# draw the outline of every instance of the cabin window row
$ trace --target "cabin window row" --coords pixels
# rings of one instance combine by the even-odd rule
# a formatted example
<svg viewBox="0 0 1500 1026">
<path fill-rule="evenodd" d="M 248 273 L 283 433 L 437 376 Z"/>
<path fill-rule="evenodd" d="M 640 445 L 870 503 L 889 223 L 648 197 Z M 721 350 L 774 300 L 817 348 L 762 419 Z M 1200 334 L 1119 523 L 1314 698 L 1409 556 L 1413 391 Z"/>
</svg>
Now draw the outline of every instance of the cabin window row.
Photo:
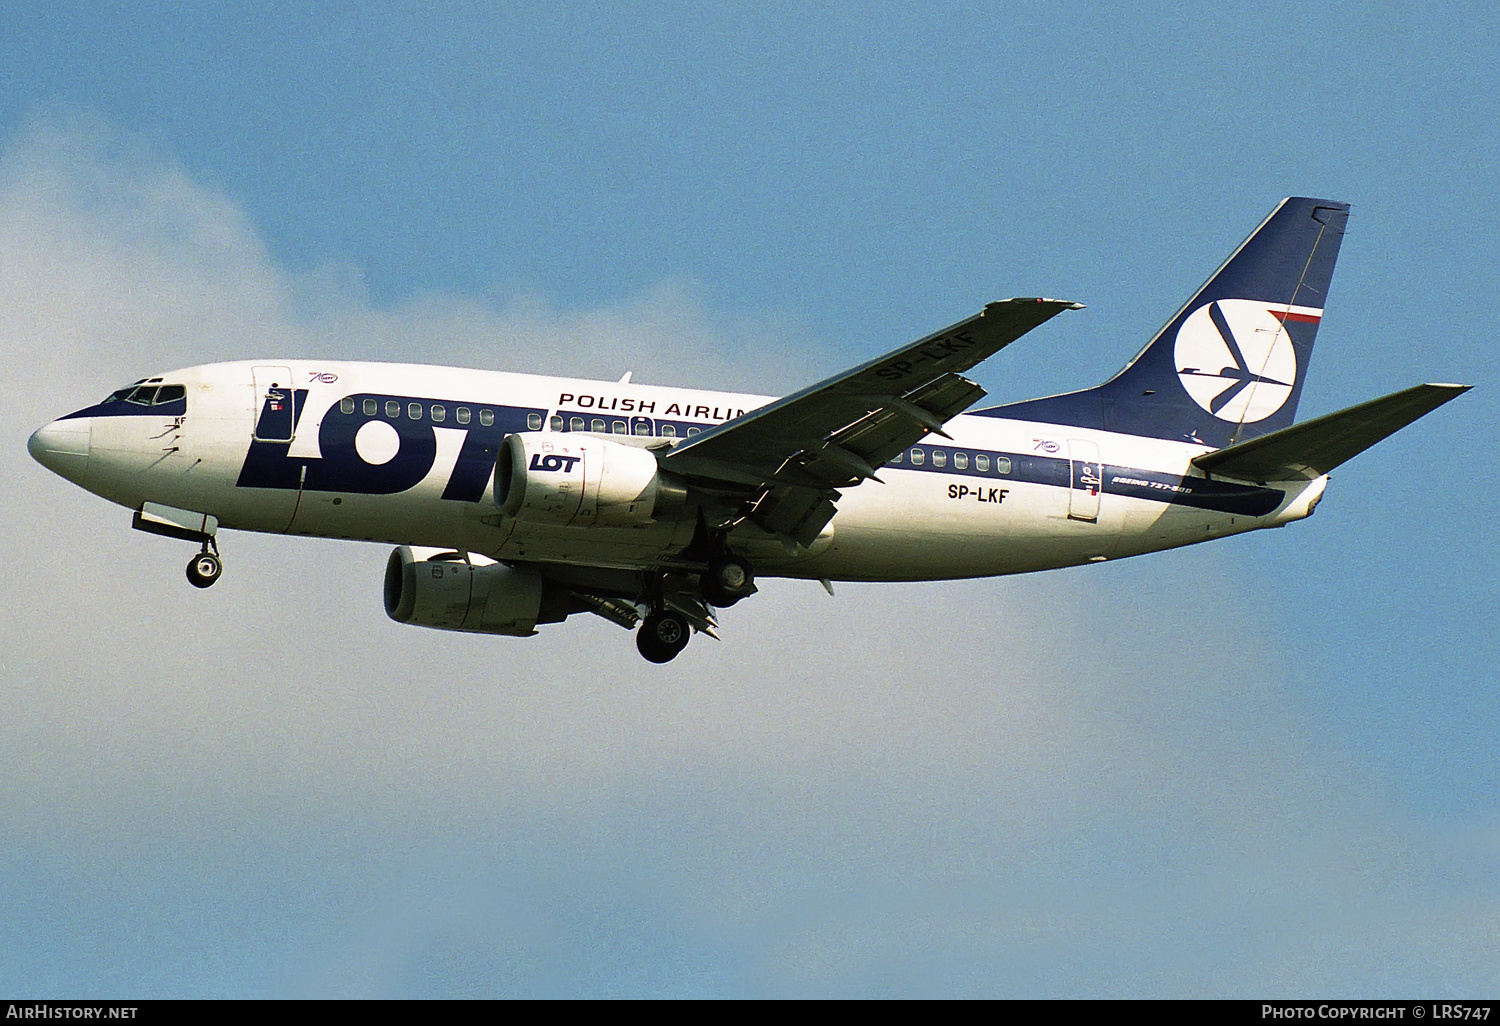
<svg viewBox="0 0 1500 1026">
<path fill-rule="evenodd" d="M 424 405 L 420 402 L 408 402 L 405 408 L 407 419 L 419 420 L 429 417 L 435 423 L 447 422 L 448 410 L 443 404 Z M 384 413 L 387 418 L 399 420 L 403 411 L 402 402 L 388 399 L 384 404 Z M 367 416 L 377 416 L 381 411 L 381 402 L 372 398 L 365 398 L 362 404 L 362 413 Z M 463 426 L 471 423 L 472 411 L 467 406 L 459 406 L 454 409 L 454 421 Z M 482 426 L 493 426 L 495 419 L 494 410 L 479 409 L 478 420 Z M 355 399 L 347 397 L 341 400 L 340 409 L 343 414 L 352 414 L 355 409 Z"/>
<path fill-rule="evenodd" d="M 950 461 L 954 470 L 966 471 L 972 466 L 977 473 L 991 473 L 992 464 L 995 474 L 1008 475 L 1012 472 L 1010 457 L 937 448 L 929 449 L 917 446 L 907 453 L 899 454 L 891 460 L 892 465 L 900 465 L 909 459 L 911 466 L 925 466 L 929 460 L 933 468 L 947 468 Z"/>
<path fill-rule="evenodd" d="M 566 419 L 560 415 L 552 415 L 547 420 L 551 431 L 589 432 L 599 434 L 630 434 L 670 438 L 678 437 L 678 426 L 671 423 L 655 423 L 646 419 L 638 419 L 632 424 L 623 419 L 587 418 L 576 416 Z M 446 423 L 449 409 L 441 404 L 427 404 L 413 401 L 405 405 L 407 419 L 418 420 L 429 418 L 435 423 Z M 385 417 L 398 420 L 403 414 L 402 402 L 388 399 L 384 404 Z M 381 401 L 367 397 L 362 403 L 362 412 L 367 416 L 376 416 L 382 411 Z M 472 411 L 467 407 L 461 406 L 454 408 L 454 421 L 461 426 L 471 423 Z M 541 431 L 543 424 L 542 414 L 532 413 L 527 416 L 527 431 Z M 481 409 L 478 416 L 479 424 L 487 427 L 493 425 L 495 418 L 493 410 Z M 355 413 L 356 400 L 347 396 L 340 403 L 341 412 L 347 415 Z M 684 432 L 688 438 L 699 434 L 703 428 L 689 425 Z"/>
<path fill-rule="evenodd" d="M 565 419 L 562 415 L 553 414 L 548 419 L 549 430 L 556 432 L 587 432 L 599 434 L 633 434 L 638 436 L 674 438 L 678 436 L 677 425 L 669 423 L 656 423 L 648 419 L 636 418 L 632 424 L 623 419 L 589 418 L 574 416 Z M 528 417 L 528 430 L 539 431 L 542 427 L 542 415 L 531 413 Z M 686 436 L 696 436 L 702 430 L 697 427 L 687 427 Z"/>
</svg>

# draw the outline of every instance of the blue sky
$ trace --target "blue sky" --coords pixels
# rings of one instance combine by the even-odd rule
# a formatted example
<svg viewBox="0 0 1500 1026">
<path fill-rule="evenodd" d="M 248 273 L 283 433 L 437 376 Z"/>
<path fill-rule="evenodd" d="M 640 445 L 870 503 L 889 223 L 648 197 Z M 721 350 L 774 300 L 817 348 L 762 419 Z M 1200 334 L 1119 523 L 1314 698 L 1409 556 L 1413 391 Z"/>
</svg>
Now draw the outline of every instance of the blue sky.
<svg viewBox="0 0 1500 1026">
<path fill-rule="evenodd" d="M 1186 15 L 1180 6 L 807 4 L 491 5 L 38 5 L 0 13 L 0 346 L 29 383 L 0 412 L 11 602 L 0 649 L 0 990 L 18 996 L 985 995 L 1008 996 L 1480 996 L 1500 985 L 1500 775 L 1494 530 L 1482 464 L 1495 433 L 1497 103 L 1492 82 L 1500 18 L 1489 5 L 1224 4 Z M 1274 532 L 1077 571 L 952 585 L 770 586 L 726 617 L 726 638 L 652 670 L 614 626 L 571 622 L 531 640 L 466 638 L 398 627 L 380 612 L 381 548 L 252 536 L 225 538 L 229 574 L 211 593 L 189 593 L 180 544 L 130 532 L 127 515 L 45 473 L 22 450 L 31 429 L 132 379 L 174 366 L 271 354 L 349 356 L 787 391 L 1014 295 L 1050 294 L 1087 303 L 978 369 L 997 401 L 1096 383 L 1119 367 L 1284 194 L 1344 199 L 1354 206 L 1301 410 L 1313 416 L 1426 380 L 1468 382 L 1475 390 L 1339 470 L 1314 519 Z"/>
</svg>

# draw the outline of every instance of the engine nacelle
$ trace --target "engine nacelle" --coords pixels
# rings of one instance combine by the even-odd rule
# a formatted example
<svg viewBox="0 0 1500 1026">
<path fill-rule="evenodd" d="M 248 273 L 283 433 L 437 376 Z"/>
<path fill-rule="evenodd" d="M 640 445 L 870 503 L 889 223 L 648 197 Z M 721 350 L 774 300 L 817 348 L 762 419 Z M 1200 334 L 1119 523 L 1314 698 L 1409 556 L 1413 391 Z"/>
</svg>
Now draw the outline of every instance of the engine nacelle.
<svg viewBox="0 0 1500 1026">
<path fill-rule="evenodd" d="M 530 636 L 538 623 L 560 622 L 568 616 L 567 593 L 530 567 L 513 568 L 501 563 L 477 563 L 454 552 L 438 552 L 434 558 L 423 558 L 406 545 L 393 550 L 386 569 L 384 596 L 387 614 L 398 622 L 440 629 L 499 635 Z"/>
<path fill-rule="evenodd" d="M 686 486 L 674 475 L 660 471 L 655 454 L 645 449 L 588 436 L 554 433 L 517 433 L 506 437 L 496 461 L 495 501 L 506 514 L 523 521 L 557 526 L 632 525 L 653 523 L 657 516 L 686 504 Z"/>
</svg>

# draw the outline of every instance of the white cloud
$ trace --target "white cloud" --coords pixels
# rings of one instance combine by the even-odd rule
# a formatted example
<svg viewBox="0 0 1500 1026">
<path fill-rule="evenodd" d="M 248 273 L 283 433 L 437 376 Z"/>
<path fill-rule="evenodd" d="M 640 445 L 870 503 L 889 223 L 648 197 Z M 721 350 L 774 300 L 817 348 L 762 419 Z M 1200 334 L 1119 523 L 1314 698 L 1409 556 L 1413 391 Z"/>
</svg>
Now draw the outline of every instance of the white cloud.
<svg viewBox="0 0 1500 1026">
<path fill-rule="evenodd" d="M 626 632 L 588 617 L 521 642 L 399 628 L 379 608 L 383 549 L 248 535 L 224 539 L 230 572 L 212 592 L 196 593 L 180 578 L 188 547 L 128 531 L 128 515 L 53 478 L 26 458 L 20 443 L 35 426 L 134 377 L 173 366 L 276 352 L 341 355 L 741 384 L 761 381 L 765 350 L 776 349 L 774 385 L 788 388 L 815 375 L 796 325 L 716 319 L 688 284 L 668 283 L 607 310 L 568 311 L 531 292 L 490 299 L 427 294 L 382 310 L 364 296 L 357 271 L 330 265 L 301 276 L 278 269 L 242 209 L 137 142 L 77 117 L 36 121 L 0 155 L 0 343 L 14 368 L 41 368 L 0 412 L 11 613 L 0 646 L 0 802 L 8 836 L 39 852 L 94 852 L 78 886 L 104 908 L 127 900 L 114 872 L 163 873 L 161 845 L 186 849 L 180 858 L 362 895 L 292 902 L 312 925 L 245 927 L 265 953 L 264 989 L 303 992 L 1035 993 L 1260 994 L 1493 989 L 1498 952 L 1494 874 L 1454 880 L 1451 869 L 1494 857 L 1494 837 L 1432 838 L 1384 807 L 1359 756 L 1306 729 L 1276 625 L 1230 611 L 1207 623 L 1182 611 L 1217 607 L 1213 588 L 1184 586 L 1193 553 L 1063 575 L 939 586 L 843 587 L 833 600 L 812 584 L 776 583 L 726 615 L 726 642 L 701 641 L 666 669 L 641 663 Z M 261 923 L 273 887 L 248 888 L 188 941 L 231 948 L 236 914 Z M 207 885 L 173 879 L 153 901 L 176 909 Z M 1240 609 L 1275 601 L 1243 584 Z"/>
</svg>

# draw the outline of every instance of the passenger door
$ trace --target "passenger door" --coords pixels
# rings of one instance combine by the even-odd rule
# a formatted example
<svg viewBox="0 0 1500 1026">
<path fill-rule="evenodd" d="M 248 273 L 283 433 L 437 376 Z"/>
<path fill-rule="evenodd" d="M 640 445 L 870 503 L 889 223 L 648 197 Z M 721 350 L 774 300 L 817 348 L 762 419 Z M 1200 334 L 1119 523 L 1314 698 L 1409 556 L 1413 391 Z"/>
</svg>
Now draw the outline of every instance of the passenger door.
<svg viewBox="0 0 1500 1026">
<path fill-rule="evenodd" d="M 259 410 L 252 437 L 258 441 L 289 442 L 293 440 L 296 417 L 295 405 L 296 395 L 290 370 L 284 367 L 257 366 L 253 368 L 254 386 Z"/>
<path fill-rule="evenodd" d="M 1097 445 L 1091 441 L 1070 439 L 1068 443 L 1070 462 L 1069 519 L 1097 522 L 1100 506 L 1100 493 L 1102 489 L 1102 472 Z"/>
</svg>

